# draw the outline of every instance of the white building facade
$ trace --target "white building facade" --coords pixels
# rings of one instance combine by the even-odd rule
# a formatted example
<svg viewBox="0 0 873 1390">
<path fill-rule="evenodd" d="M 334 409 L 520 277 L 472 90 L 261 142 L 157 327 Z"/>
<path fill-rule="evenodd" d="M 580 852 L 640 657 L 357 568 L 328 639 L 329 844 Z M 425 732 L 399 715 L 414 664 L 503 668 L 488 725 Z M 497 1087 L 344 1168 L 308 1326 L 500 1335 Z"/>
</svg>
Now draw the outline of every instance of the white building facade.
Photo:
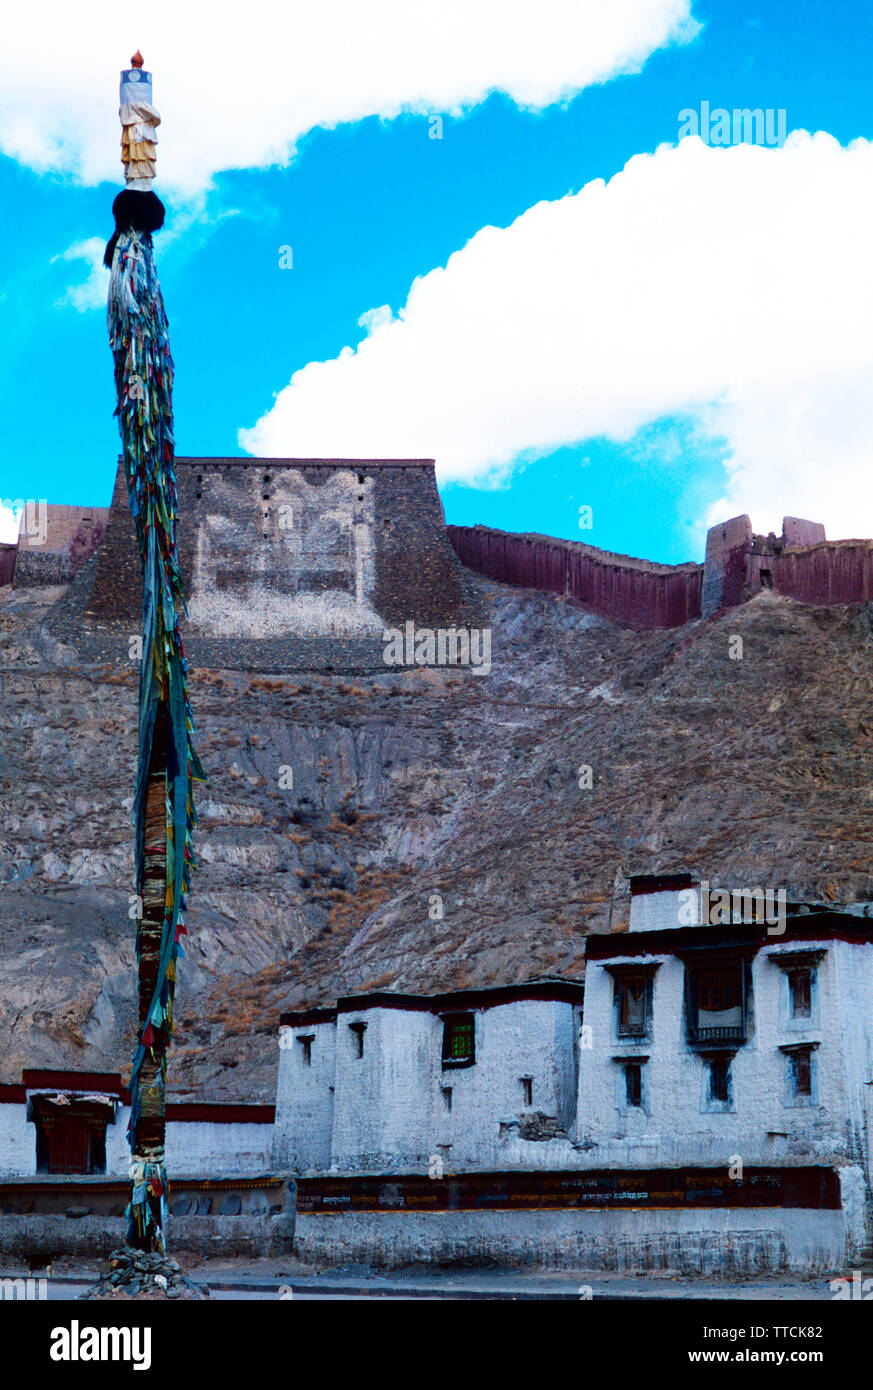
<svg viewBox="0 0 873 1390">
<path fill-rule="evenodd" d="M 580 1057 L 577 1139 L 592 1153 L 599 1151 L 606 1162 L 713 1162 L 740 1152 L 746 1165 L 800 1160 L 856 1165 L 871 1174 L 873 1078 L 873 921 L 848 914 L 824 911 L 786 917 L 784 924 L 735 923 L 680 927 L 681 889 L 672 893 L 672 927 L 650 928 L 651 906 L 638 915 L 647 924 L 639 931 L 634 910 L 629 933 L 588 938 L 584 1019 L 586 1035 Z"/>
<path fill-rule="evenodd" d="M 688 1184 L 709 1207 L 696 1212 L 696 1225 L 718 1242 L 733 1230 L 768 1227 L 794 1267 L 810 1268 L 829 1250 L 837 1263 L 865 1245 L 873 1148 L 873 921 L 847 912 L 813 911 L 739 921 L 742 912 L 714 910 L 688 926 L 689 887 L 655 885 L 633 898 L 629 932 L 587 939 L 583 1046 L 580 1055 L 576 1142 L 591 1168 L 628 1173 L 671 1173 L 675 1191 Z M 653 1229 L 653 1214 L 645 1212 L 639 1231 Z"/>
<path fill-rule="evenodd" d="M 578 982 L 553 980 L 500 988 L 426 996 L 381 993 L 341 998 L 335 1008 L 282 1015 L 273 1164 L 299 1172 L 420 1172 L 485 1170 L 498 1165 L 508 1131 L 571 1133 L 575 1120 L 582 987 Z"/>
<path fill-rule="evenodd" d="M 50 1174 L 128 1177 L 130 1156 L 127 1128 L 130 1115 L 129 1095 L 122 1088 L 119 1074 L 61 1072 L 24 1070 L 21 1084 L 0 1086 L 0 1179 Z M 274 1111 L 273 1105 L 183 1103 L 170 1101 L 167 1106 L 166 1147 L 168 1169 L 178 1177 L 215 1174 L 232 1175 L 261 1174 L 270 1170 Z"/>
</svg>

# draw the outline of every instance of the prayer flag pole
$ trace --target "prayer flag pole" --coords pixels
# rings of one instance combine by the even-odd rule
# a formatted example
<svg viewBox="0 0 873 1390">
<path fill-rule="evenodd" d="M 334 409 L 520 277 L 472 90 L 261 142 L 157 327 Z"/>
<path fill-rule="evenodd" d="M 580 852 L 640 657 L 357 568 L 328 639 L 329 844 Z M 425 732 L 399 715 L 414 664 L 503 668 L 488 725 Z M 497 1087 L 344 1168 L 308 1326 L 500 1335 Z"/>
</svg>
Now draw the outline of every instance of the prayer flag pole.
<svg viewBox="0 0 873 1390">
<path fill-rule="evenodd" d="M 160 116 L 152 103 L 152 80 L 138 51 L 120 78 L 120 113 L 126 188 L 114 200 L 115 232 L 106 248 L 105 263 L 110 269 L 108 328 L 114 363 L 122 457 L 143 570 L 143 628 L 139 698 L 139 754 L 134 803 L 137 893 L 141 908 L 137 932 L 139 1031 L 130 1084 L 131 1201 L 128 1207 L 127 1245 L 151 1252 L 165 1253 L 168 1182 L 165 1159 L 167 1052 L 173 1029 L 173 998 L 190 872 L 193 867 L 192 832 L 196 821 L 192 782 L 206 778 L 192 743 L 193 726 L 187 694 L 187 667 L 178 623 L 185 602 L 177 552 L 172 391 L 173 371 L 166 314 L 154 262 L 152 234 L 164 224 L 164 207 L 152 190 Z"/>
</svg>

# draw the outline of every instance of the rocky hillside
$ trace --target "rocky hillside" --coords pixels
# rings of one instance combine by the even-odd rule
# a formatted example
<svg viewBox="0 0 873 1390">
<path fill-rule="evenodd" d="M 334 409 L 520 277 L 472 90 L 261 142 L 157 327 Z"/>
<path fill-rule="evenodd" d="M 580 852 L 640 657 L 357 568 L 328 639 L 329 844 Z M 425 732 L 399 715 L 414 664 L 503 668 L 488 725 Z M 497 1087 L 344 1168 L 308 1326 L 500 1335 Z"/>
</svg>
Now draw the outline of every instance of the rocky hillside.
<svg viewBox="0 0 873 1390">
<path fill-rule="evenodd" d="M 355 679 L 196 670 L 191 681 L 199 748 L 211 780 L 200 792 L 199 866 L 192 891 L 170 1089 L 207 1098 L 271 1099 L 274 1091 L 279 1011 L 367 988 L 431 990 L 582 972 L 585 933 L 620 929 L 627 920 L 629 874 L 688 870 L 727 886 L 786 886 L 790 897 L 824 901 L 873 899 L 873 654 L 868 610 L 808 607 L 767 593 L 715 620 L 643 635 L 614 627 L 550 596 L 479 582 L 480 598 L 491 616 L 493 668 L 489 675 L 426 670 Z M 0 590 L 0 1026 L 4 1035 L 0 1080 L 17 1080 L 22 1066 L 127 1069 L 133 1042 L 132 801 L 137 670 L 131 662 L 97 667 L 48 633 L 48 606 L 61 592 Z"/>
</svg>

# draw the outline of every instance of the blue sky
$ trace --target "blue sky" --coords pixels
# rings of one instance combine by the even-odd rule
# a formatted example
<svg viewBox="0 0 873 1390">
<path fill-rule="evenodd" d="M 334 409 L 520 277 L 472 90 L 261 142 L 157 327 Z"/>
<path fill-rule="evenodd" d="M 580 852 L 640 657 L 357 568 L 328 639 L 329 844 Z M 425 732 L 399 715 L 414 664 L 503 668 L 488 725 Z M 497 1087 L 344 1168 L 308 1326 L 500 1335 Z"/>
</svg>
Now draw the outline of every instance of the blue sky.
<svg viewBox="0 0 873 1390">
<path fill-rule="evenodd" d="M 330 362 L 330 390 L 319 395 L 314 370 L 299 381 L 259 434 L 285 453 L 379 453 L 371 445 L 410 439 L 417 454 L 436 454 L 448 520 L 575 537 L 609 549 L 666 561 L 700 559 L 707 520 L 753 507 L 756 529 L 777 524 L 776 510 L 826 518 L 830 534 L 872 534 L 873 517 L 858 517 L 854 478 L 873 436 L 863 402 L 868 363 L 856 314 L 868 294 L 869 269 L 853 241 L 832 265 L 827 221 L 817 241 L 802 242 L 825 197 L 833 198 L 835 227 L 856 221 L 862 178 L 833 148 L 873 137 L 873 17 L 863 0 L 822 5 L 711 0 L 691 5 L 697 37 L 656 46 L 639 71 L 613 77 L 543 109 L 527 110 L 499 91 L 442 120 L 442 139 L 431 138 L 434 101 L 412 114 L 373 115 L 297 135 L 297 152 L 287 165 L 215 171 L 205 188 L 161 185 L 161 161 L 176 132 L 165 115 L 156 188 L 168 205 L 168 228 L 155 239 L 176 364 L 176 441 L 179 454 L 241 454 L 240 431 L 255 428 L 297 371 Z M 0 307 L 0 497 L 107 504 L 118 446 L 97 247 L 111 231 L 111 202 L 121 182 L 58 169 L 26 152 L 0 156 Z M 652 255 L 651 279 L 675 278 L 670 293 L 658 301 L 664 329 L 637 358 L 631 347 L 652 329 L 621 294 L 562 318 L 562 273 L 549 280 L 549 249 L 537 253 L 531 234 L 498 237 L 488 261 L 491 299 L 468 296 L 434 273 L 456 255 L 454 280 L 462 284 L 465 248 L 482 228 L 506 229 L 543 201 L 562 211 L 591 180 L 612 180 L 633 157 L 677 144 L 678 113 L 706 101 L 716 107 L 785 108 L 788 131 L 828 132 L 834 142 L 814 160 L 809 143 L 797 152 L 785 188 L 800 189 L 795 221 L 768 250 L 767 285 L 781 274 L 803 294 L 822 276 L 821 299 L 839 306 L 814 338 L 833 340 L 833 377 L 811 403 L 810 384 L 831 376 L 815 353 L 774 338 L 769 360 L 784 364 L 772 377 L 755 355 L 760 325 L 730 319 L 746 275 L 719 236 L 725 204 L 747 196 L 746 227 L 761 213 L 760 239 L 767 243 L 768 209 L 761 192 L 774 182 L 709 149 L 699 211 L 679 224 L 688 248 L 665 268 L 652 210 L 680 201 L 672 180 L 690 181 L 691 208 L 697 175 L 659 157 L 621 185 L 635 232 L 629 255 Z M 506 425 L 500 404 L 478 408 L 475 388 L 460 407 L 455 354 L 469 338 L 493 355 L 495 304 L 511 317 L 520 345 L 500 375 L 516 418 Z M 681 322 L 684 340 L 701 314 L 701 351 L 714 360 L 712 320 L 724 313 L 725 362 L 685 393 L 686 367 L 671 380 L 662 358 L 681 357 L 670 335 Z M 591 303 L 600 277 L 619 287 L 628 274 L 607 236 L 602 266 L 579 244 L 585 279 L 579 304 Z M 370 367 L 339 355 L 375 334 L 360 318 L 378 306 L 391 306 L 395 335 L 376 328 Z M 556 320 L 513 310 L 533 274 Z M 615 407 L 579 409 L 578 437 L 573 437 L 573 382 Z M 106 145 L 118 145 L 113 103 L 118 64 L 107 72 Z M 533 396 L 555 381 L 555 434 Z M 587 341 L 575 377 L 571 366 L 574 314 Z M 421 350 L 429 363 L 408 381 L 395 367 Z M 160 66 L 150 61 L 147 30 L 134 37 L 155 72 L 155 102 L 162 107 Z M 417 276 L 428 303 L 400 322 Z M 784 419 L 804 418 L 779 458 Z M 789 150 L 759 152 L 778 170 Z M 281 246 L 292 247 L 293 269 L 279 269 Z M 378 406 L 368 410 L 373 373 L 379 373 Z M 593 526 L 578 528 L 582 505 L 592 507 Z M 517 405 L 530 384 L 532 419 Z M 735 342 L 748 335 L 750 366 Z M 433 323 L 447 336 L 435 352 Z M 605 343 L 596 379 L 589 366 Z"/>
</svg>

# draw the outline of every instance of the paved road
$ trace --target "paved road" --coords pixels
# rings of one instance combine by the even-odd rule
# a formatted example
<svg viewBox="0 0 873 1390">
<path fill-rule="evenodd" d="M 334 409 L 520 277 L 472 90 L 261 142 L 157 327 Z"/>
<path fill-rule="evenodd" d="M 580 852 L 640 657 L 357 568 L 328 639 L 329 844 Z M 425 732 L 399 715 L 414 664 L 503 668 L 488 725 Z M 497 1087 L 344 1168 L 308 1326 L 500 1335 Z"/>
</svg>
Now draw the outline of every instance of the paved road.
<svg viewBox="0 0 873 1390">
<path fill-rule="evenodd" d="M 729 1285 L 704 1281 L 593 1275 L 569 1275 L 540 1272 L 437 1271 L 424 1273 L 399 1271 L 389 1276 L 333 1271 L 316 1274 L 258 1268 L 223 1268 L 217 1265 L 190 1271 L 194 1280 L 208 1282 L 215 1299 L 234 1301 L 415 1300 L 624 1301 L 687 1301 L 706 1300 L 831 1301 L 834 1296 L 827 1280 L 781 1282 L 759 1281 Z M 74 1300 L 96 1282 L 96 1272 L 82 1267 L 52 1274 L 45 1288 L 50 1301 Z M 21 1271 L 0 1269 L 0 1276 L 16 1277 Z"/>
<path fill-rule="evenodd" d="M 219 1300 L 238 1301 L 278 1301 L 278 1289 L 252 1288 L 243 1290 L 212 1289 L 213 1297 Z M 47 1288 L 47 1301 L 64 1301 L 78 1299 L 92 1284 L 54 1280 Z M 373 1295 L 361 1294 L 296 1291 L 293 1296 L 293 1301 L 358 1301 L 370 1299 Z M 405 1301 L 408 1296 L 404 1294 L 389 1295 L 387 1301 Z M 431 1301 L 437 1297 L 432 1294 Z"/>
</svg>

